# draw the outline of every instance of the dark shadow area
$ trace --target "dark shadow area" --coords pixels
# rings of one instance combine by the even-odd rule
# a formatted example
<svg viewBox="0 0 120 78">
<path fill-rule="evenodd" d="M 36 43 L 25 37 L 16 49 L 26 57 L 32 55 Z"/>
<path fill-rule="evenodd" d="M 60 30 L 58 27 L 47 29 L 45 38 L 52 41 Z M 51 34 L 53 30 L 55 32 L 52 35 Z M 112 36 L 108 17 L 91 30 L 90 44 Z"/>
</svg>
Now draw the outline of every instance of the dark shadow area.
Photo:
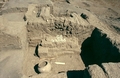
<svg viewBox="0 0 120 78">
<path fill-rule="evenodd" d="M 84 19 L 88 19 L 88 16 L 86 14 L 82 13 L 80 16 Z"/>
<path fill-rule="evenodd" d="M 96 64 L 100 65 L 101 63 L 116 62 L 120 62 L 120 53 L 119 48 L 118 48 L 116 43 L 112 43 L 114 42 L 109 38 L 108 39 L 107 34 L 104 33 L 100 30 L 96 28 L 95 28 L 92 33 L 91 36 L 92 37 L 89 37 L 85 40 L 84 41 L 82 44 L 81 50 L 81 54 L 80 55 L 86 67 L 87 66 L 92 64 Z"/>
<path fill-rule="evenodd" d="M 37 45 L 35 49 L 35 53 L 34 56 L 36 56 L 40 58 L 39 54 L 38 56 L 38 51 L 39 45 Z"/>
<path fill-rule="evenodd" d="M 25 15 L 24 16 L 23 18 L 25 22 L 27 19 Z"/>
<path fill-rule="evenodd" d="M 93 53 L 92 46 L 92 41 L 90 37 L 89 37 L 85 40 L 84 41 L 82 44 L 81 50 L 81 54 L 80 54 L 83 61 L 86 67 L 87 66 L 95 63 L 94 57 L 95 58 Z"/>
<path fill-rule="evenodd" d="M 34 67 L 34 71 L 38 74 L 40 74 L 39 70 L 38 69 L 39 67 L 37 63 Z"/>
<path fill-rule="evenodd" d="M 84 72 L 84 70 L 82 70 L 76 71 L 78 70 L 74 70 L 72 71 L 68 71 L 67 74 L 67 78 L 83 78 Z"/>
<path fill-rule="evenodd" d="M 70 1 L 68 0 L 65 1 L 70 4 Z"/>
</svg>

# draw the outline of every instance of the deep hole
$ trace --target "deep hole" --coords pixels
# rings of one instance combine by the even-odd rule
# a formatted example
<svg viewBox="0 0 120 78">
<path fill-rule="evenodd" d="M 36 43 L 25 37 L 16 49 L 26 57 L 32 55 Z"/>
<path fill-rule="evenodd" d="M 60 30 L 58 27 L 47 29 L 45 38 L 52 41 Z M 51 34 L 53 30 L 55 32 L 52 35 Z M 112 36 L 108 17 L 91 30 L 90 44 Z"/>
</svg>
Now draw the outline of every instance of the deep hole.
<svg viewBox="0 0 120 78">
<path fill-rule="evenodd" d="M 90 37 L 87 38 L 87 40 L 86 38 L 82 44 L 81 51 L 80 57 L 81 56 L 83 63 L 84 61 L 85 66 L 87 66 L 95 63 L 94 56 L 92 49 L 92 42 Z"/>
<path fill-rule="evenodd" d="M 91 36 L 92 37 L 89 37 L 83 41 L 81 49 L 81 53 L 80 55 L 86 67 L 89 65 L 93 64 L 97 64 L 100 65 L 101 63 L 116 62 L 120 62 L 120 55 L 119 50 L 116 46 L 116 44 L 113 44 L 109 38 L 107 38 L 107 34 L 103 33 L 102 32 L 102 31 L 96 28 L 95 28 L 92 33 Z"/>
</svg>

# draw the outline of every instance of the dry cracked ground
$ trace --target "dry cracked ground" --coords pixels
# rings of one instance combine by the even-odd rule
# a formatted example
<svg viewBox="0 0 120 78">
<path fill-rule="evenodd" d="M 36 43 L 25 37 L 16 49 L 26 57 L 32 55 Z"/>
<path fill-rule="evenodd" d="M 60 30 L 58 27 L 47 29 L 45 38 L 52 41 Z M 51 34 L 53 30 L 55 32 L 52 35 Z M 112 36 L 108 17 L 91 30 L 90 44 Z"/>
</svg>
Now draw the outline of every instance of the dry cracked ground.
<svg viewBox="0 0 120 78">
<path fill-rule="evenodd" d="M 120 0 L 0 0 L 0 78 L 120 78 L 120 20 Z"/>
</svg>

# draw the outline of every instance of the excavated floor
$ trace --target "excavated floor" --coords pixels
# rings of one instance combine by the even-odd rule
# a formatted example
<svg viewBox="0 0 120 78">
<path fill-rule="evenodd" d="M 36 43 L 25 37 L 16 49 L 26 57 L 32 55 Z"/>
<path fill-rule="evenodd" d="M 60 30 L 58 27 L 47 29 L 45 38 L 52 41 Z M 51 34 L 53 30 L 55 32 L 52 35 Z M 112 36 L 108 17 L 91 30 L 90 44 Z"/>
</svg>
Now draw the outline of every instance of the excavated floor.
<svg viewBox="0 0 120 78">
<path fill-rule="evenodd" d="M 26 52 L 25 57 L 25 62 L 24 69 L 25 75 L 29 76 L 33 76 L 38 74 L 35 72 L 34 66 L 40 62 L 44 60 L 46 60 L 50 62 L 52 68 L 50 72 L 48 73 L 54 73 L 55 74 L 62 73 L 66 73 L 67 71 L 80 70 L 84 70 L 85 67 L 78 52 L 74 53 L 76 52 L 74 52 L 63 54 L 58 55 L 56 56 L 43 58 L 45 57 L 42 58 L 39 58 L 35 56 L 34 57 L 35 51 L 35 47 L 29 47 L 28 52 Z M 65 64 L 57 64 L 54 62 L 60 62 Z"/>
</svg>

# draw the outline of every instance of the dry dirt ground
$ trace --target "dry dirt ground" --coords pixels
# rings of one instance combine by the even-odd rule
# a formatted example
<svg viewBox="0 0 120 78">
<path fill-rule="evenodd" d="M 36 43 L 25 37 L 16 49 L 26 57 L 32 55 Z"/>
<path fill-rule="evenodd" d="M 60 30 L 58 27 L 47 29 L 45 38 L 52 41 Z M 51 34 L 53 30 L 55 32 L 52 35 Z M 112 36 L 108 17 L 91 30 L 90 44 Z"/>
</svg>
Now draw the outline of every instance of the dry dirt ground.
<svg viewBox="0 0 120 78">
<path fill-rule="evenodd" d="M 102 30 L 106 33 L 107 33 L 110 38 L 118 43 L 120 39 L 120 0 L 43 0 L 6 0 L 4 3 L 3 0 L 0 0 L 0 8 L 1 6 L 0 17 L 0 78 L 79 78 L 84 78 L 83 76 L 84 68 L 85 70 L 85 65 L 80 56 L 82 43 L 83 43 L 85 39 L 91 36 L 91 34 L 95 27 L 96 27 Z M 51 71 L 47 73 L 43 73 L 39 74 L 35 71 L 35 65 L 46 60 L 51 64 Z M 88 16 L 87 20 L 82 18 L 80 14 L 84 13 Z M 56 62 L 60 62 L 65 64 L 56 64 Z M 38 43 L 39 47 L 37 48 Z"/>
<path fill-rule="evenodd" d="M 60 54 L 52 57 L 48 57 L 44 58 L 46 57 L 40 58 L 39 58 L 35 56 L 34 57 L 35 49 L 36 48 L 30 47 L 28 51 L 30 53 L 28 54 L 27 52 L 27 55 L 25 59 L 25 67 L 24 65 L 25 74 L 28 76 L 32 76 L 37 75 L 36 72 L 35 72 L 33 67 L 37 64 L 41 62 L 42 61 L 46 60 L 50 62 L 52 67 L 51 72 L 50 73 L 54 74 L 58 74 L 59 72 L 64 73 L 65 73 L 69 70 L 83 70 L 84 69 L 84 65 L 79 55 L 79 53 L 74 54 L 76 53 L 72 53 Z M 61 62 L 66 64 L 61 65 L 63 64 L 55 64 L 55 62 Z M 61 50 L 60 52 L 62 52 Z"/>
</svg>

